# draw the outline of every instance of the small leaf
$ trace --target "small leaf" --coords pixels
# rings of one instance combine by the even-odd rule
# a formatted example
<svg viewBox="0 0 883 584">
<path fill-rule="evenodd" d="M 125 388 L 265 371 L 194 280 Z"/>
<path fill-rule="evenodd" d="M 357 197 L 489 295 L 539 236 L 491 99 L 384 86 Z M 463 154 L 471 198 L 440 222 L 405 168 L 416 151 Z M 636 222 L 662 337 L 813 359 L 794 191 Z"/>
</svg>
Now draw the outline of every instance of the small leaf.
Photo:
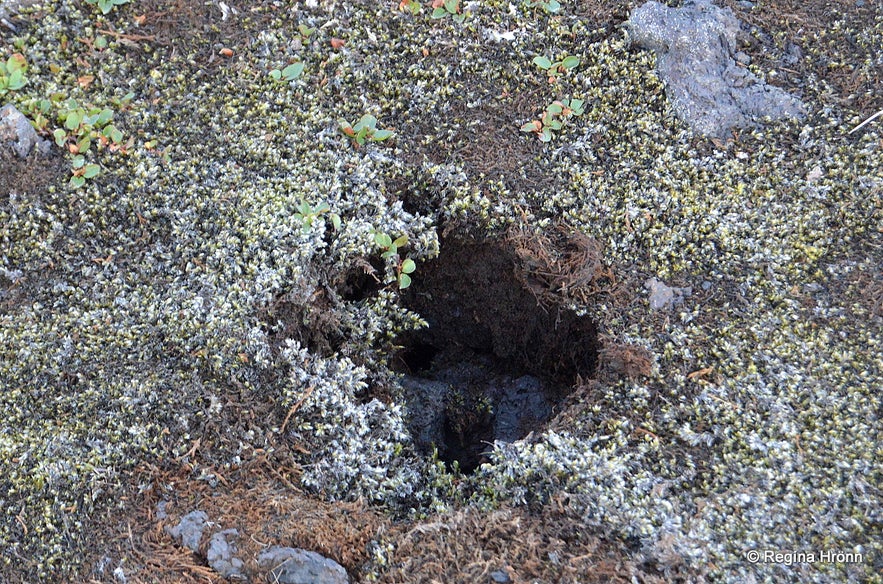
<svg viewBox="0 0 883 584">
<path fill-rule="evenodd" d="M 282 73 L 279 69 L 274 69 L 269 72 L 269 76 L 273 79 L 277 81 L 281 79 Z"/>
<path fill-rule="evenodd" d="M 397 255 L 397 250 L 391 249 L 387 251 L 386 251 L 381 254 L 381 258 L 386 259 L 391 257 Z"/>
<path fill-rule="evenodd" d="M 71 130 L 75 130 L 79 127 L 83 117 L 79 112 L 73 111 L 75 112 L 70 112 L 65 120 L 65 128 Z"/>
<path fill-rule="evenodd" d="M 552 66 L 552 62 L 547 58 L 543 56 L 536 56 L 532 62 L 539 67 L 544 70 L 548 70 Z"/>
<path fill-rule="evenodd" d="M 560 3 L 556 0 L 550 0 L 544 5 L 545 11 L 552 13 L 557 13 L 561 7 Z"/>
<path fill-rule="evenodd" d="M 412 259 L 408 258 L 402 261 L 401 272 L 405 274 L 412 274 L 416 269 L 416 264 Z"/>
<path fill-rule="evenodd" d="M 123 133 L 119 130 L 113 127 L 110 137 L 113 142 L 118 144 L 122 142 L 123 138 Z"/>
<path fill-rule="evenodd" d="M 20 68 L 11 73 L 8 79 L 8 88 L 11 90 L 17 90 L 24 86 L 26 83 L 23 72 Z"/>
<path fill-rule="evenodd" d="M 62 129 L 58 128 L 53 131 L 53 135 L 56 143 L 58 146 L 62 146 L 66 142 L 67 138 L 67 133 Z"/>
<path fill-rule="evenodd" d="M 540 131 L 542 127 L 542 123 L 538 120 L 534 120 L 525 124 L 521 126 L 520 130 L 523 132 L 535 132 Z"/>
<path fill-rule="evenodd" d="M 88 152 L 91 145 L 91 138 L 87 135 L 80 140 L 77 144 L 77 152 Z"/>
<path fill-rule="evenodd" d="M 399 289 L 405 289 L 409 287 L 412 281 L 409 275 L 403 273 L 399 274 L 398 281 Z"/>
<path fill-rule="evenodd" d="M 84 167 L 84 172 L 83 176 L 85 179 L 89 179 L 93 178 L 99 174 L 100 170 L 100 166 L 96 164 L 89 164 Z"/>
<path fill-rule="evenodd" d="M 286 66 L 281 72 L 282 77 L 288 81 L 294 80 L 301 75 L 304 70 L 304 64 L 300 62 Z"/>
<path fill-rule="evenodd" d="M 397 248 L 403 247 L 403 246 L 407 245 L 408 241 L 408 239 L 407 235 L 402 235 L 393 242 L 393 246 Z"/>
<path fill-rule="evenodd" d="M 335 230 L 335 231 L 339 231 L 341 228 L 341 219 L 339 215 L 337 214 L 332 214 L 330 215 L 332 223 L 332 224 Z"/>
<path fill-rule="evenodd" d="M 458 13 L 459 4 L 459 0 L 444 0 L 444 7 L 447 12 L 451 14 L 455 14 Z"/>
<path fill-rule="evenodd" d="M 580 61 L 579 57 L 573 56 L 568 56 L 563 60 L 561 64 L 564 68 L 569 70 L 573 69 L 579 65 Z"/>
<path fill-rule="evenodd" d="M 80 155 L 77 155 L 72 158 L 72 168 L 78 169 L 84 166 L 85 160 L 84 156 Z"/>
<path fill-rule="evenodd" d="M 346 121 L 342 119 L 338 121 L 340 129 L 347 135 L 352 137 L 356 134 L 352 126 Z"/>
<path fill-rule="evenodd" d="M 374 116 L 369 114 L 364 114 L 360 119 L 358 123 L 354 126 L 354 130 L 359 131 L 365 129 L 372 129 L 376 127 L 377 120 Z"/>
<path fill-rule="evenodd" d="M 114 114 L 112 110 L 105 108 L 99 113 L 95 122 L 95 125 L 103 127 L 112 119 Z"/>
<path fill-rule="evenodd" d="M 94 45 L 96 49 L 101 50 L 107 47 L 107 38 L 102 35 L 97 35 L 94 41 Z"/>
<path fill-rule="evenodd" d="M 316 28 L 311 28 L 303 24 L 298 25 L 298 30 L 303 37 L 307 38 L 311 36 L 315 32 Z"/>
<path fill-rule="evenodd" d="M 388 130 L 377 130 L 372 136 L 372 140 L 377 141 L 382 141 L 387 139 L 393 136 L 395 132 Z"/>
<path fill-rule="evenodd" d="M 557 101 L 550 104 L 547 108 L 547 112 L 554 115 L 559 114 L 563 111 L 563 104 Z"/>
<path fill-rule="evenodd" d="M 540 133 L 539 137 L 542 142 L 547 142 L 551 141 L 552 137 L 552 133 L 550 128 L 546 127 L 548 128 L 544 128 L 542 132 Z"/>
<path fill-rule="evenodd" d="M 81 176 L 72 176 L 69 183 L 71 187 L 77 189 L 81 187 L 85 184 L 85 179 Z"/>
<path fill-rule="evenodd" d="M 24 71 L 26 68 L 26 59 L 22 54 L 18 53 L 14 53 L 7 59 L 6 64 L 6 68 L 9 73 L 12 73 L 16 71 Z"/>
<path fill-rule="evenodd" d="M 389 248 L 392 244 L 392 240 L 388 234 L 382 233 L 376 233 L 374 239 L 377 244 L 383 248 Z"/>
<path fill-rule="evenodd" d="M 442 7 L 436 7 L 431 14 L 431 19 L 438 19 L 446 17 L 449 13 Z"/>
</svg>

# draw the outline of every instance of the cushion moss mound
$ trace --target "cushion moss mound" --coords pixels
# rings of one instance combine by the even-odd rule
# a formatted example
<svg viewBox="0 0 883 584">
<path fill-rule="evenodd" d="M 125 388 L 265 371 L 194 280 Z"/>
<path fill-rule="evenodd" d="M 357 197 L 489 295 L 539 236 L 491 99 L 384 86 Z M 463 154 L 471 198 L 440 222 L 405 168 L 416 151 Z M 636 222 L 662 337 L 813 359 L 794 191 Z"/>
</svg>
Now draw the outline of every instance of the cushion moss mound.
<svg viewBox="0 0 883 584">
<path fill-rule="evenodd" d="M 154 465 L 234 468 L 289 441 L 288 460 L 301 468 L 299 487 L 332 500 L 368 500 L 398 518 L 469 504 L 473 509 L 538 506 L 567 499 L 568 514 L 654 570 L 729 581 L 827 582 L 869 579 L 880 572 L 881 544 L 881 290 L 883 189 L 880 123 L 845 134 L 880 107 L 879 94 L 839 104 L 838 84 L 808 73 L 799 86 L 809 110 L 805 121 L 774 124 L 715 142 L 691 134 L 672 114 L 649 53 L 630 47 L 614 24 L 627 15 L 628 2 L 610 20 L 565 3 L 557 16 L 519 2 L 467 3 L 464 22 L 395 10 L 393 2 L 249 3 L 230 16 L 211 4 L 182 10 L 174 1 L 138 0 L 104 15 L 83 2 L 50 0 L 15 19 L 17 42 L 4 30 L 0 47 L 27 55 L 29 85 L 5 97 L 24 112 L 30 100 L 60 93 L 100 108 L 133 91 L 136 97 L 113 120 L 131 141 L 123 152 L 93 147 L 90 158 L 103 172 L 72 191 L 66 165 L 47 186 L 26 177 L 0 194 L 0 581 L 88 579 L 122 510 L 135 470 Z M 409 293 L 420 294 L 420 264 L 438 255 L 441 232 L 450 226 L 485 234 L 527 224 L 541 238 L 562 221 L 599 243 L 610 287 L 584 294 L 550 291 L 596 322 L 605 343 L 637 346 L 656 356 L 650 375 L 587 381 L 557 417 L 522 441 L 498 445 L 472 476 L 455 477 L 413 448 L 396 376 L 388 368 L 396 337 L 426 324 L 402 305 L 395 278 L 405 254 L 417 263 Z M 792 40 L 805 48 L 805 62 L 853 62 L 857 80 L 883 77 L 883 12 L 875 2 L 857 16 L 845 9 L 824 16 L 840 23 L 851 44 L 811 27 Z M 518 130 L 557 99 L 582 98 L 586 107 L 546 144 Z M 780 564 L 745 562 L 747 549 L 850 552 L 863 561 Z M 695 292 L 671 311 L 650 312 L 641 284 L 650 276 Z M 396 136 L 357 148 L 337 124 L 368 114 Z M 582 64 L 551 82 L 531 61 L 537 56 L 579 55 Z M 329 333 L 289 335 L 319 305 Z M 399 257 L 382 258 L 375 233 L 408 237 Z M 384 579 L 384 541 L 377 541 L 374 559 L 360 567 L 367 578 Z M 305 65 L 299 78 L 279 81 L 268 73 L 296 61 Z M 308 225 L 296 215 L 305 203 L 331 208 Z M 273 307 L 284 306 L 303 320 L 294 324 Z M 777 35 L 767 53 L 783 48 Z"/>
</svg>

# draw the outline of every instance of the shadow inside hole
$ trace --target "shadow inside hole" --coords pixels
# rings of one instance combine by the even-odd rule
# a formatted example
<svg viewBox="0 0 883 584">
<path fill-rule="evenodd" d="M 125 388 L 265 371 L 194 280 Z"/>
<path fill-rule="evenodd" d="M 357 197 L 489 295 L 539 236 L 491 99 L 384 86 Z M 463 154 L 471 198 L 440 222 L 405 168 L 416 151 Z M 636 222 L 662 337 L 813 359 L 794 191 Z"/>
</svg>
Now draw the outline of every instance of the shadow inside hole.
<svg viewBox="0 0 883 584">
<path fill-rule="evenodd" d="M 412 286 L 403 293 L 403 304 L 423 317 L 430 327 L 399 338 L 397 344 L 403 347 L 393 358 L 392 367 L 404 374 L 402 383 L 409 412 L 410 428 L 418 447 L 429 453 L 436 447 L 440 458 L 450 466 L 456 461 L 461 470 L 468 473 L 480 466 L 495 440 L 514 441 L 538 429 L 553 416 L 557 405 L 572 391 L 578 376 L 586 379 L 595 375 L 598 346 L 596 325 L 587 317 L 582 317 L 561 306 L 542 306 L 532 292 L 525 288 L 518 276 L 519 265 L 515 254 L 501 242 L 449 239 L 442 242 L 440 257 L 417 268 Z"/>
</svg>

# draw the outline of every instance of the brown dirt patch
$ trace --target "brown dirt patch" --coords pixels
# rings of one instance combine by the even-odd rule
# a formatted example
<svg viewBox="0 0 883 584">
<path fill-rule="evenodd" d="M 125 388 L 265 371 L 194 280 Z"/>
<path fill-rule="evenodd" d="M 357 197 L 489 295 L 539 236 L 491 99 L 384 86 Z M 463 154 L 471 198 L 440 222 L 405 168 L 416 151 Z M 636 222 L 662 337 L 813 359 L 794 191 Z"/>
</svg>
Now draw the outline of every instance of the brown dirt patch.
<svg viewBox="0 0 883 584">
<path fill-rule="evenodd" d="M 108 524 L 116 524 L 116 536 L 101 535 L 107 547 L 94 555 L 91 563 L 93 567 L 103 556 L 109 556 L 113 567 L 120 558 L 129 558 L 125 570 L 129 582 L 196 582 L 205 583 L 226 581 L 207 566 L 204 551 L 211 534 L 225 529 L 236 528 L 240 535 L 235 541 L 238 557 L 244 561 L 246 570 L 260 574 L 256 561 L 258 554 L 271 545 L 297 547 L 317 552 L 338 562 L 354 576 L 368 558 L 368 543 L 381 535 L 390 523 L 380 512 L 370 509 L 363 503 L 329 503 L 304 494 L 295 486 L 297 469 L 283 467 L 278 456 L 264 455 L 236 470 L 171 463 L 165 469 L 143 466 L 133 478 L 132 483 L 141 486 L 124 497 L 127 510 L 123 520 L 107 518 Z M 213 524 L 204 531 L 200 554 L 179 546 L 164 529 L 177 525 L 182 516 L 194 510 L 203 510 Z M 93 571 L 85 582 L 112 582 L 112 573 L 100 574 Z"/>
<path fill-rule="evenodd" d="M 865 47 L 856 42 L 857 31 L 866 28 L 880 12 L 879 2 L 867 1 L 861 7 L 853 0 L 788 0 L 773 2 L 757 2 L 752 9 L 745 9 L 737 0 L 722 0 L 721 5 L 730 7 L 744 23 L 758 27 L 763 34 L 748 34 L 739 48 L 751 56 L 752 62 L 766 71 L 775 70 L 780 74 L 770 81 L 791 91 L 800 92 L 802 84 L 810 77 L 824 79 L 835 89 L 840 105 L 851 108 L 866 116 L 871 114 L 883 107 L 883 66 L 863 67 L 863 63 L 874 60 L 873 48 Z M 833 29 L 830 24 L 836 20 L 842 20 L 846 26 Z M 771 37 L 776 33 L 784 33 L 785 42 L 778 41 Z M 802 40 L 814 37 L 810 46 Z"/>
<path fill-rule="evenodd" d="M 27 199 L 36 198 L 46 193 L 47 188 L 51 185 L 61 183 L 68 163 L 53 149 L 49 155 L 43 156 L 32 152 L 27 158 L 22 159 L 17 157 L 9 148 L 0 149 L 0 169 L 0 204 L 7 202 L 13 193 L 20 198 Z"/>
<path fill-rule="evenodd" d="M 497 571 L 507 575 L 513 584 L 542 583 L 625 583 L 638 582 L 657 584 L 668 581 L 630 560 L 627 548 L 622 544 L 599 537 L 569 509 L 567 497 L 562 495 L 536 513 L 506 508 L 488 513 L 471 509 L 434 517 L 413 525 L 397 527 L 389 539 L 395 546 L 388 570 L 382 574 L 380 582 L 391 584 L 470 583 L 491 582 L 491 574 Z"/>
</svg>

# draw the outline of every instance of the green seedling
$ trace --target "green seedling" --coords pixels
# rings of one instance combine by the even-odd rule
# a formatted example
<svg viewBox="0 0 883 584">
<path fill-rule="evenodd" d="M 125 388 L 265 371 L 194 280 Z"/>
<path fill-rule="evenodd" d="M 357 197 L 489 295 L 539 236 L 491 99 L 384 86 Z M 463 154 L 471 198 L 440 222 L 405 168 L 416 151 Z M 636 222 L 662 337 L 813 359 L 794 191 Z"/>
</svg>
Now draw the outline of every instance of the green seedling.
<svg viewBox="0 0 883 584">
<path fill-rule="evenodd" d="M 307 26 L 303 24 L 299 24 L 297 28 L 300 34 L 304 40 L 308 39 L 316 30 L 316 28 L 312 28 Z"/>
<path fill-rule="evenodd" d="M 97 5 L 103 14 L 107 14 L 116 6 L 125 4 L 130 2 L 132 0 L 86 0 L 86 2 L 90 4 Z"/>
<path fill-rule="evenodd" d="M 289 82 L 299 77 L 304 72 L 304 63 L 298 62 L 289 65 L 282 69 L 274 69 L 269 72 L 269 76 L 276 81 L 284 81 Z"/>
<path fill-rule="evenodd" d="M 449 16 L 456 22 L 460 23 L 464 22 L 466 15 L 462 10 L 460 3 L 460 0 L 434 0 L 432 4 L 433 11 L 430 18 L 439 19 Z"/>
<path fill-rule="evenodd" d="M 524 3 L 530 8 L 538 7 L 543 9 L 546 13 L 557 13 L 561 8 L 561 4 L 556 0 L 528 0 Z"/>
<path fill-rule="evenodd" d="M 100 166 L 96 164 L 86 164 L 84 155 L 75 155 L 72 160 L 72 171 L 73 175 L 70 180 L 70 186 L 74 188 L 78 188 L 82 187 L 87 179 L 91 179 L 98 175 L 100 171 Z"/>
<path fill-rule="evenodd" d="M 339 120 L 339 126 L 342 132 L 354 140 L 359 145 L 363 145 L 366 141 L 377 142 L 387 140 L 395 135 L 393 131 L 389 130 L 376 130 L 377 119 L 369 114 L 365 114 L 354 126 L 343 120 Z"/>
<path fill-rule="evenodd" d="M 536 66 L 543 70 L 548 74 L 550 83 L 554 83 L 557 79 L 557 76 L 561 75 L 577 67 L 580 63 L 580 58 L 573 56 L 567 56 L 561 60 L 554 62 L 543 56 L 537 56 L 532 61 Z"/>
<path fill-rule="evenodd" d="M 5 62 L 0 60 L 0 98 L 10 91 L 21 89 L 27 82 L 25 75 L 27 66 L 25 57 L 19 53 L 13 53 Z"/>
<path fill-rule="evenodd" d="M 399 289 L 404 289 L 410 286 L 412 280 L 410 275 L 416 270 L 416 263 L 410 258 L 399 258 L 399 248 L 407 245 L 408 241 L 407 235 L 403 235 L 394 240 L 387 234 L 381 232 L 374 232 L 374 242 L 383 249 L 380 257 L 384 259 L 395 258 L 396 268 L 396 281 Z"/>
<path fill-rule="evenodd" d="M 405 11 L 409 12 L 413 15 L 419 14 L 422 10 L 422 6 L 418 0 L 401 0 L 398 9 L 401 11 Z"/>
<path fill-rule="evenodd" d="M 85 156 L 90 150 L 94 142 L 99 149 L 107 148 L 111 151 L 125 151 L 126 147 L 123 143 L 123 133 L 111 123 L 115 113 L 109 108 L 82 107 L 76 100 L 68 99 L 62 94 L 53 94 L 49 99 L 43 98 L 29 101 L 25 106 L 33 125 L 38 132 L 48 134 L 52 119 L 58 125 L 50 132 L 57 146 L 64 148 L 72 155 L 72 176 L 69 184 L 76 189 L 84 185 L 85 180 L 93 178 L 101 171 L 98 165 L 85 163 Z M 127 104 L 134 95 L 130 94 L 113 102 L 119 104 Z"/>
<path fill-rule="evenodd" d="M 560 130 L 568 119 L 574 116 L 581 116 L 584 112 L 584 101 L 576 98 L 571 98 L 553 102 L 548 105 L 540 120 L 534 120 L 523 125 L 520 128 L 522 132 L 535 133 L 542 142 L 547 142 L 551 141 L 554 132 Z"/>
<path fill-rule="evenodd" d="M 294 218 L 301 224 L 302 233 L 308 233 L 317 218 L 325 213 L 329 213 L 329 217 L 335 230 L 339 230 L 341 226 L 341 219 L 339 215 L 335 213 L 330 213 L 330 206 L 325 202 L 320 203 L 317 207 L 313 208 L 307 202 L 301 201 L 298 207 L 298 212 L 294 214 Z"/>
</svg>

